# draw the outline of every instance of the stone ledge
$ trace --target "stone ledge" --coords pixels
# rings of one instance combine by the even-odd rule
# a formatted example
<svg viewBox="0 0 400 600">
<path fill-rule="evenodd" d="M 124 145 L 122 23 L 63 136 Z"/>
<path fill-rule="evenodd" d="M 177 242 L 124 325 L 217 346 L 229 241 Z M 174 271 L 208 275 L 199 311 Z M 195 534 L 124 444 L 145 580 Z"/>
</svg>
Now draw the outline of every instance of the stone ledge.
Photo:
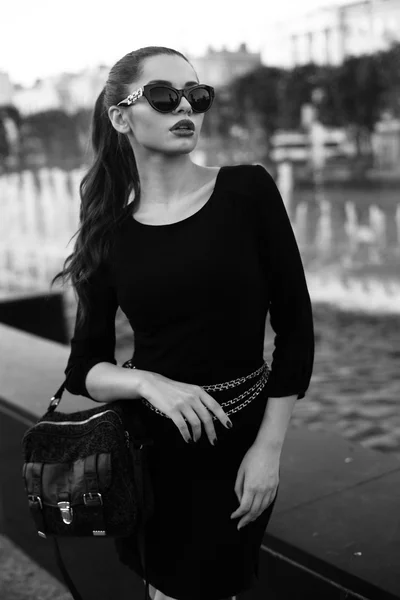
<svg viewBox="0 0 400 600">
<path fill-rule="evenodd" d="M 265 537 L 261 554 L 260 571 L 265 570 L 268 548 L 286 557 L 287 561 L 307 569 L 326 580 L 371 600 L 393 600 L 400 597 L 400 580 L 398 573 L 400 550 L 400 462 L 397 457 L 372 451 L 332 433 L 312 431 L 289 427 L 281 459 L 281 481 L 280 494 Z M 48 341 L 0 324 L 1 381 L 0 418 L 2 405 L 12 415 L 23 415 L 26 427 L 46 411 L 50 398 L 62 382 L 64 370 L 69 353 L 68 346 Z M 63 412 L 71 412 L 94 406 L 90 399 L 74 396 L 65 391 L 62 406 Z M 263 598 L 262 591 L 251 598 Z"/>
<path fill-rule="evenodd" d="M 42 600 L 72 600 L 72 596 L 60 582 L 47 571 L 42 568 L 26 554 L 15 544 L 4 535 L 0 535 L 0 598 L 3 600 L 31 600 L 34 598 Z"/>
</svg>

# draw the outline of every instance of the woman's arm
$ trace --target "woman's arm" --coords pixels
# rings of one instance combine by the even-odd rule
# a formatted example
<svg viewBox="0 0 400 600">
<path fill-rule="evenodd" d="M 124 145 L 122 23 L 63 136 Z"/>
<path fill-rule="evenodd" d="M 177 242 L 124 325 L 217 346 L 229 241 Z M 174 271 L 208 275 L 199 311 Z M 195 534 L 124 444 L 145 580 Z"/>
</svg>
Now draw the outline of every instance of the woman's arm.
<svg viewBox="0 0 400 600">
<path fill-rule="evenodd" d="M 262 422 L 255 440 L 254 445 L 260 446 L 266 449 L 268 453 L 272 452 L 280 456 L 293 409 L 298 395 L 291 395 L 291 396 L 275 398 L 269 397 L 264 414 Z"/>
<path fill-rule="evenodd" d="M 269 309 L 271 326 L 275 333 L 272 365 L 266 388 L 268 399 L 263 419 L 255 443 L 265 447 L 270 451 L 280 455 L 291 416 L 296 400 L 304 397 L 310 383 L 314 361 L 314 332 L 312 308 L 301 257 L 292 227 L 283 200 L 275 183 L 264 167 L 257 165 L 258 174 L 255 178 L 261 215 L 259 219 L 261 242 L 261 253 L 268 284 L 270 302 Z"/>
<path fill-rule="evenodd" d="M 269 397 L 280 398 L 296 395 L 298 400 L 303 398 L 311 380 L 314 360 L 314 331 L 312 307 L 300 254 L 293 230 L 281 196 L 275 182 L 263 166 L 258 165 L 254 167 L 258 172 L 254 178 L 258 204 L 258 221 L 260 240 L 260 250 L 270 298 L 269 310 L 271 326 L 275 333 L 271 369 L 265 392 Z"/>
<path fill-rule="evenodd" d="M 86 376 L 85 386 L 92 399 L 101 402 L 110 402 L 116 400 L 128 400 L 142 397 L 141 386 L 143 380 L 142 376 L 146 372 L 138 369 L 125 369 L 107 362 L 99 362 L 90 368 Z"/>
<path fill-rule="evenodd" d="M 72 394 L 85 396 L 99 402 L 106 402 L 121 399 L 131 399 L 141 397 L 140 388 L 142 371 L 135 369 L 126 369 L 118 366 L 115 357 L 115 319 L 118 303 L 116 292 L 109 278 L 106 268 L 101 268 L 91 277 L 87 287 L 89 302 L 89 310 L 85 323 L 78 327 L 76 320 L 73 336 L 71 340 L 71 350 L 65 371 L 67 380 L 66 389 Z M 80 300 L 76 310 L 80 312 Z"/>
</svg>

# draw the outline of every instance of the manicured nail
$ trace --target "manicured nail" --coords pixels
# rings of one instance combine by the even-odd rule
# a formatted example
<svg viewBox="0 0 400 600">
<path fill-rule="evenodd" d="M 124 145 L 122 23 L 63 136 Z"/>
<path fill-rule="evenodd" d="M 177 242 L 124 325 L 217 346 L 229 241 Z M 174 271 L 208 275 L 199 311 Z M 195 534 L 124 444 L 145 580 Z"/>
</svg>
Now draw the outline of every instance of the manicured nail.
<svg viewBox="0 0 400 600">
<path fill-rule="evenodd" d="M 215 446 L 216 445 L 218 440 L 216 439 L 218 438 L 215 438 L 212 440 L 212 444 Z"/>
<path fill-rule="evenodd" d="M 233 426 L 232 422 L 231 421 L 227 421 L 226 425 L 228 428 L 232 428 Z"/>
</svg>

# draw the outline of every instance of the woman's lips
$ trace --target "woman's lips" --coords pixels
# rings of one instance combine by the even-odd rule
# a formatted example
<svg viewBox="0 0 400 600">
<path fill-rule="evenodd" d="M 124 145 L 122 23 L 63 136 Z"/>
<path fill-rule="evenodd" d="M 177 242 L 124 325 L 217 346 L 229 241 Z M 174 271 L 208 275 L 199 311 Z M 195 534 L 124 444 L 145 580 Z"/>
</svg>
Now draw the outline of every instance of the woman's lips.
<svg viewBox="0 0 400 600">
<path fill-rule="evenodd" d="M 194 131 L 190 129 L 186 128 L 186 129 L 181 128 L 183 129 L 177 129 L 171 130 L 171 134 L 172 133 L 179 136 L 190 136 L 194 135 Z"/>
</svg>

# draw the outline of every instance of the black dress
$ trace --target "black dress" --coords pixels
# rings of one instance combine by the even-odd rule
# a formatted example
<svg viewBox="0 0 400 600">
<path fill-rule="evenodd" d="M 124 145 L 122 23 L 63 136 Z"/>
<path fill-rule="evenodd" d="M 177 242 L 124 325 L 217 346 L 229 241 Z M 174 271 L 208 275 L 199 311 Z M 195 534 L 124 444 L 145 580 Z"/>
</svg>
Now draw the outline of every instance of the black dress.
<svg viewBox="0 0 400 600">
<path fill-rule="evenodd" d="M 92 279 L 90 290 L 91 309 L 86 326 L 75 329 L 71 344 L 71 352 L 66 369 L 67 389 L 72 393 L 91 397 L 85 386 L 86 375 L 93 365 L 105 361 L 115 364 L 115 315 L 119 305 L 128 318 L 135 336 L 133 363 L 137 369 L 154 371 L 174 380 L 201 385 L 220 383 L 248 374 L 262 365 L 266 316 L 269 312 L 271 325 L 275 333 L 273 359 L 268 383 L 252 402 L 230 416 L 234 428 L 228 430 L 218 420 L 214 421 L 218 444 L 212 447 L 203 429 L 198 444 L 187 444 L 173 421 L 135 399 L 155 441 L 150 453 L 150 466 L 155 496 L 155 512 L 147 527 L 146 543 L 149 582 L 158 590 L 179 600 L 219 600 L 252 588 L 258 573 L 259 550 L 275 501 L 257 519 L 238 531 L 239 518 L 232 520 L 229 515 L 240 505 L 233 489 L 241 460 L 254 441 L 261 423 L 268 398 L 295 395 L 302 399 L 310 383 L 314 357 L 314 335 L 312 309 L 300 254 L 284 204 L 272 177 L 261 165 L 224 166 L 219 171 L 214 190 L 206 204 L 186 219 L 168 225 L 144 225 L 129 215 L 119 227 L 109 259 Z M 139 556 L 133 540 L 116 543 L 120 559 L 142 577 Z M 251 381 L 236 388 L 211 394 L 218 402 L 225 402 L 252 385 Z"/>
</svg>

